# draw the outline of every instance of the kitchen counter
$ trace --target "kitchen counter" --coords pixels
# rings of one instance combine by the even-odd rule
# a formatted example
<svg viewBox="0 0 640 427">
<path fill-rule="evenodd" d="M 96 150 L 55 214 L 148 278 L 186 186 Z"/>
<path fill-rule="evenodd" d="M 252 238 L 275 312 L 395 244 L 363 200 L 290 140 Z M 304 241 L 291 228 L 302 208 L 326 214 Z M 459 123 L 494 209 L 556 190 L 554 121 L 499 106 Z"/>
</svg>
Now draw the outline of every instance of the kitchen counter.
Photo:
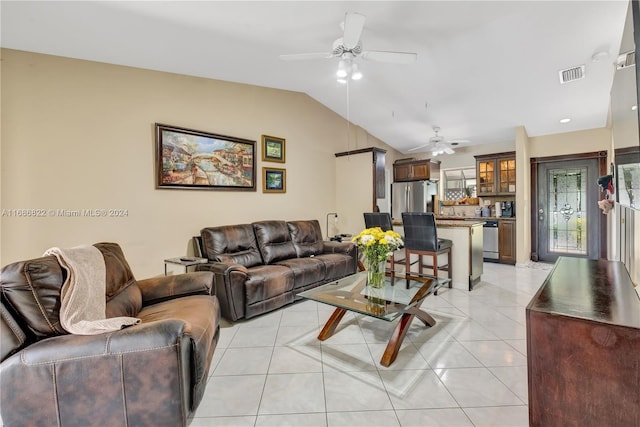
<svg viewBox="0 0 640 427">
<path fill-rule="evenodd" d="M 465 216 L 448 216 L 436 215 L 436 220 L 462 221 L 467 220 L 475 220 L 479 221 L 492 220 L 501 220 L 514 221 L 517 219 L 514 217 L 499 217 L 493 216 L 485 217 L 481 217 L 471 216 L 473 217 Z"/>
<path fill-rule="evenodd" d="M 444 228 L 457 227 L 468 228 L 480 225 L 484 225 L 484 220 L 489 218 L 484 218 L 483 220 L 479 219 L 476 220 L 472 218 L 463 218 L 455 219 L 451 218 L 445 219 L 436 217 L 436 226 Z M 402 220 L 393 220 L 391 225 L 402 227 L 403 225 Z"/>
<path fill-rule="evenodd" d="M 464 227 L 468 228 L 476 226 L 481 226 L 485 224 L 485 221 L 481 220 L 463 220 L 465 221 L 446 219 L 436 219 L 436 224 L 438 228 Z"/>
<path fill-rule="evenodd" d="M 473 286 L 480 281 L 483 270 L 483 226 L 485 222 L 481 220 L 474 221 L 474 220 L 469 221 L 436 219 L 436 223 L 438 232 L 438 237 L 444 239 L 448 239 L 452 241 L 452 284 L 454 288 L 468 290 L 472 290 Z M 401 220 L 393 220 L 394 230 L 403 236 L 404 232 Z M 417 265 L 413 265 L 412 270 L 417 269 Z M 472 219 L 468 217 L 464 219 Z"/>
</svg>

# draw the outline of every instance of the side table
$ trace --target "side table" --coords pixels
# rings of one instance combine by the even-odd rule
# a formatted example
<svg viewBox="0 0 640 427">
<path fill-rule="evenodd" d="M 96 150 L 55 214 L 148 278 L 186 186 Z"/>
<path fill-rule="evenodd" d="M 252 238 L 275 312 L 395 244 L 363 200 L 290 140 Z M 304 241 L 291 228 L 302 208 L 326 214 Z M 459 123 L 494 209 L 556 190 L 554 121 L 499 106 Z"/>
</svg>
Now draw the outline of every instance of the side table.
<svg viewBox="0 0 640 427">
<path fill-rule="evenodd" d="M 184 266 L 186 274 L 188 271 L 188 267 L 208 262 L 208 258 L 192 257 L 177 257 L 175 258 L 169 258 L 164 260 L 164 269 L 165 277 L 167 274 L 167 264 L 175 264 Z"/>
</svg>

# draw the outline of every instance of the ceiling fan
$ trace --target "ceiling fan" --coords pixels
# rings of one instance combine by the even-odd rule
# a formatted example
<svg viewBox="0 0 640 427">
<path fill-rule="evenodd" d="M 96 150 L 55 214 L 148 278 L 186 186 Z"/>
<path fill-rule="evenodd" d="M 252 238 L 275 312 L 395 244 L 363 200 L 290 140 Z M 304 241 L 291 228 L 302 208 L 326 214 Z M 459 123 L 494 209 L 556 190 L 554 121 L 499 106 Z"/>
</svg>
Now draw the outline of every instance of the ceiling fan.
<svg viewBox="0 0 640 427">
<path fill-rule="evenodd" d="M 441 127 L 435 126 L 433 128 L 435 135 L 429 139 L 429 142 L 425 144 L 409 149 L 408 152 L 417 151 L 417 150 L 426 149 L 426 151 L 431 151 L 433 156 L 436 156 L 440 154 L 452 154 L 456 152 L 451 145 L 457 145 L 464 142 L 470 142 L 467 140 L 456 140 L 446 141 L 443 137 L 438 135 Z"/>
<path fill-rule="evenodd" d="M 322 59 L 339 58 L 346 61 L 351 62 L 357 57 L 375 61 L 407 64 L 415 62 L 417 58 L 417 53 L 386 51 L 364 51 L 360 39 L 364 26 L 366 18 L 364 15 L 353 12 L 347 12 L 345 16 L 343 32 L 343 36 L 335 40 L 332 46 L 332 50 L 328 52 L 323 52 L 292 54 L 279 55 L 279 58 L 286 61 Z"/>
</svg>

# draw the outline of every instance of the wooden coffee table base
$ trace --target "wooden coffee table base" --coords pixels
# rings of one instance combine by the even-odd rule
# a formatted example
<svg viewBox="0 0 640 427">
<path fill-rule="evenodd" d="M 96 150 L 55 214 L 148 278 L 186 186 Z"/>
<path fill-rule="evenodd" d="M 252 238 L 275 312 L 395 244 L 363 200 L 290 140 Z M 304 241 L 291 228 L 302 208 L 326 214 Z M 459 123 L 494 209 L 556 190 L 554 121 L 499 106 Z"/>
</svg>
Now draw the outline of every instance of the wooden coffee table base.
<svg viewBox="0 0 640 427">
<path fill-rule="evenodd" d="M 390 338 L 380 362 L 382 366 L 388 367 L 395 361 L 403 341 L 414 317 L 417 317 L 424 322 L 425 326 L 433 327 L 436 323 L 434 318 L 424 311 L 420 310 L 421 300 L 417 305 L 410 308 L 403 313 L 400 320 Z M 338 325 L 344 316 L 347 310 L 343 308 L 336 308 L 328 320 L 318 336 L 319 340 L 324 341 L 333 335 Z"/>
</svg>

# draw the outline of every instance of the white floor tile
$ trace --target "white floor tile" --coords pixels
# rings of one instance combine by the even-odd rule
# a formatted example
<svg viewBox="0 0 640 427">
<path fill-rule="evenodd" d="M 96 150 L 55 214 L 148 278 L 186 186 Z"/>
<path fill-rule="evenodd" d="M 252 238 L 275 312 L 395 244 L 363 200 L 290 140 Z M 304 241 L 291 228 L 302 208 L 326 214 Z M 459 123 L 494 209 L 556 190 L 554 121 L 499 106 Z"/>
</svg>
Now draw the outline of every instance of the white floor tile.
<svg viewBox="0 0 640 427">
<path fill-rule="evenodd" d="M 376 370 L 367 372 L 354 372 L 350 373 L 338 372 L 324 372 L 324 381 L 327 410 L 329 412 L 379 410 L 392 409 L 391 401 Z"/>
<path fill-rule="evenodd" d="M 235 335 L 229 344 L 229 348 L 235 348 L 254 347 L 265 346 L 272 347 L 275 343 L 278 328 L 274 327 L 248 327 L 244 328 L 240 328 Z"/>
<path fill-rule="evenodd" d="M 528 427 L 528 410 L 526 406 L 513 406 L 511 407 L 499 407 L 477 408 L 465 408 L 464 410 L 467 415 L 472 421 L 475 427 Z"/>
<path fill-rule="evenodd" d="M 365 411 L 363 412 L 329 412 L 327 415 L 328 427 L 383 427 L 401 427 L 394 411 Z"/>
<path fill-rule="evenodd" d="M 362 371 L 373 371 L 377 370 L 376 363 L 373 359 L 369 347 L 365 344 L 335 344 L 325 341 L 322 346 L 322 360 L 324 365 L 325 371 L 339 371 L 343 372 Z"/>
<path fill-rule="evenodd" d="M 382 379 L 391 399 L 394 408 L 398 410 L 407 409 L 450 408 L 458 407 L 457 403 L 433 370 L 404 370 L 402 371 L 389 371 L 381 372 Z"/>
<path fill-rule="evenodd" d="M 393 426 L 511 426 L 526 426 L 528 422 L 525 307 L 546 277 L 548 269 L 485 264 L 481 284 L 473 291 L 443 288 L 437 296 L 430 296 L 421 307 L 436 319 L 436 326 L 426 327 L 418 320 L 412 322 L 397 358 L 390 367 L 380 366 L 380 359 L 397 322 L 387 322 L 352 313 L 346 313 L 333 336 L 322 342 L 316 338 L 335 308 L 306 299 L 253 319 L 234 322 L 222 321 L 220 339 L 211 365 L 209 382 L 202 401 L 190 423 L 190 427 L 225 426 Z"/>
<path fill-rule="evenodd" d="M 528 374 L 526 366 L 520 366 L 516 367 L 493 367 L 488 369 L 514 393 L 521 399 L 524 404 L 528 404 Z"/>
<path fill-rule="evenodd" d="M 423 356 L 409 340 L 405 339 L 395 360 L 391 365 L 387 367 L 380 365 L 380 361 L 386 349 L 387 344 L 368 344 L 372 355 L 378 369 L 382 371 L 386 370 L 425 369 L 429 369 L 429 365 Z"/>
<path fill-rule="evenodd" d="M 322 372 L 322 355 L 320 346 L 278 346 L 274 348 L 269 369 L 269 373 L 275 374 L 280 373 L 289 373 Z"/>
<path fill-rule="evenodd" d="M 258 415 L 255 425 L 257 427 L 283 427 L 287 426 L 296 427 L 327 427 L 327 415 L 324 413 L 304 413 L 302 414 L 268 415 Z"/>
<path fill-rule="evenodd" d="M 326 412 L 325 405 L 324 396 L 321 392 L 323 388 L 323 378 L 321 373 L 300 373 L 296 374 L 270 374 L 267 378 L 258 415 L 271 414 L 310 413 Z"/>
<path fill-rule="evenodd" d="M 473 425 L 462 409 L 456 408 L 446 408 L 442 409 L 401 410 L 396 411 L 402 427 L 423 427 L 427 426 L 432 427 L 474 427 Z"/>
<path fill-rule="evenodd" d="M 244 416 L 249 415 L 254 417 L 257 413 L 261 398 L 266 377 L 265 375 L 239 375 L 233 376 L 210 377 L 201 402 L 194 415 L 194 418 L 207 417 Z"/>
<path fill-rule="evenodd" d="M 445 369 L 437 372 L 442 381 L 461 407 L 501 406 L 508 405 L 521 405 L 522 401 L 499 380 L 486 368 L 461 368 L 459 369 Z"/>
<path fill-rule="evenodd" d="M 230 348 L 226 350 L 224 354 L 213 373 L 214 376 L 229 375 L 268 374 L 269 368 L 269 364 L 273 350 L 273 347 L 253 347 L 249 348 Z"/>
<path fill-rule="evenodd" d="M 459 342 L 454 342 L 444 341 L 442 342 L 428 342 L 416 345 L 419 351 L 433 369 L 448 368 L 477 367 L 483 366 L 481 362 Z"/>
<path fill-rule="evenodd" d="M 227 427 L 253 427 L 255 424 L 256 416 L 246 416 L 244 417 L 215 417 L 197 418 L 193 418 L 188 425 L 190 427 L 216 427 L 220 426 Z"/>
<path fill-rule="evenodd" d="M 503 366 L 526 366 L 527 362 L 525 357 L 511 346 L 503 341 L 468 341 L 461 343 L 470 353 L 486 367 Z"/>
</svg>

